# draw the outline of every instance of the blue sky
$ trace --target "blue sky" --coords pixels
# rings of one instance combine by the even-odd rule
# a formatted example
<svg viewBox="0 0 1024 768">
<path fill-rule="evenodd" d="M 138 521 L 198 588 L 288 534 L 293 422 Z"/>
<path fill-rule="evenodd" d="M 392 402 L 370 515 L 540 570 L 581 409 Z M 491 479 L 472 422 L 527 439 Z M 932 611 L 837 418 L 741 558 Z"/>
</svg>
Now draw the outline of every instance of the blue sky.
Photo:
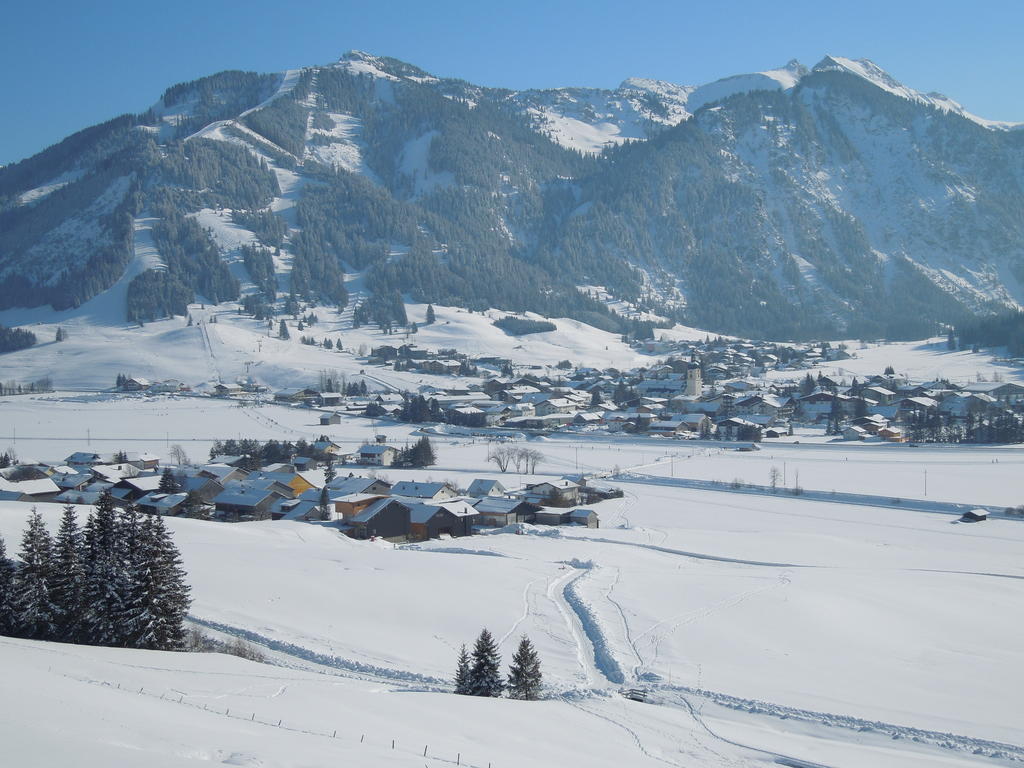
<svg viewBox="0 0 1024 768">
<path fill-rule="evenodd" d="M 629 76 L 650 77 L 696 85 L 733 74 L 777 67 L 794 57 L 810 67 L 826 53 L 873 60 L 911 88 L 945 93 L 976 113 L 992 119 L 1024 121 L 1024 1 L 969 2 L 940 0 L 863 0 L 844 4 L 799 0 L 776 2 L 661 2 L 593 0 L 589 2 L 394 0 L 273 2 L 181 1 L 157 4 L 101 0 L 97 3 L 59 2 L 10 3 L 5 10 L 0 56 L 5 82 L 0 130 L 0 163 L 17 162 L 77 130 L 122 113 L 144 111 L 170 85 L 227 69 L 270 71 L 329 62 L 351 48 L 404 59 L 438 75 L 463 78 L 480 84 L 515 88 L 572 85 L 613 87 Z"/>
</svg>

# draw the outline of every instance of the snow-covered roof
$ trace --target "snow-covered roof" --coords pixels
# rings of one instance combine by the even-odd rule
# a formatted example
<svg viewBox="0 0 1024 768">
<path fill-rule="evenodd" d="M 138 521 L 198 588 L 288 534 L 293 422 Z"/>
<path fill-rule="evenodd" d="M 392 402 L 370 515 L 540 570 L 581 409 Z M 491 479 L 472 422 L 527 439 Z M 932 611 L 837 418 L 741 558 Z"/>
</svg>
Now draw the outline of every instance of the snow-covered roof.
<svg viewBox="0 0 1024 768">
<path fill-rule="evenodd" d="M 450 488 L 446 482 L 434 482 L 422 483 L 410 481 L 400 481 L 393 486 L 391 490 L 393 495 L 398 496 L 404 496 L 412 498 L 432 498 L 446 488 Z"/>
<path fill-rule="evenodd" d="M 251 486 L 245 486 L 232 484 L 215 497 L 214 501 L 218 504 L 228 504 L 238 506 L 253 506 L 263 501 L 272 495 L 270 490 Z"/>
<path fill-rule="evenodd" d="M 158 489 L 162 479 L 160 475 L 144 475 L 140 476 L 126 478 L 120 481 L 140 491 L 154 491 Z"/>
<path fill-rule="evenodd" d="M 489 495 L 496 492 L 503 493 L 506 489 L 500 481 L 495 479 L 481 479 L 477 478 L 471 483 L 467 491 L 468 495 L 473 496 L 482 496 Z"/>
<path fill-rule="evenodd" d="M 390 446 L 379 444 L 367 444 L 360 447 L 359 452 L 360 454 L 369 455 L 381 455 L 389 451 L 393 452 L 398 450 Z"/>
<path fill-rule="evenodd" d="M 355 516 L 351 518 L 351 522 L 369 522 L 379 512 L 387 506 L 394 503 L 401 504 L 408 509 L 409 504 L 401 502 L 395 499 L 389 497 L 385 497 L 371 504 Z"/>
<path fill-rule="evenodd" d="M 160 509 L 172 509 L 183 503 L 187 497 L 187 493 L 176 493 L 172 494 L 158 493 L 149 493 L 138 500 L 137 504 L 141 506 L 148 506 Z"/>
<path fill-rule="evenodd" d="M 0 490 L 10 491 L 32 496 L 50 494 L 56 494 L 61 490 L 52 479 L 48 478 L 18 481 L 10 481 L 0 477 Z"/>
<path fill-rule="evenodd" d="M 486 497 L 481 499 L 474 505 L 476 510 L 481 513 L 495 513 L 504 514 L 510 512 L 520 505 L 527 503 L 520 499 L 497 497 Z"/>
<path fill-rule="evenodd" d="M 351 477 L 337 477 L 327 484 L 330 489 L 346 494 L 361 493 L 379 481 L 375 478 L 362 476 L 353 476 Z"/>
</svg>

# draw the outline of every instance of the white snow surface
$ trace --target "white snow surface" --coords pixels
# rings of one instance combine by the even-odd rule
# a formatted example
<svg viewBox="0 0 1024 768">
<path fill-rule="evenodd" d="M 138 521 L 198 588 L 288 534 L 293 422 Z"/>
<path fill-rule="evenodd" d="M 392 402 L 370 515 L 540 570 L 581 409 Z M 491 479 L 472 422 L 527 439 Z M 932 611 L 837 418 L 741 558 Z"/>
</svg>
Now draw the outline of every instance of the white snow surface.
<svg viewBox="0 0 1024 768">
<path fill-rule="evenodd" d="M 1017 123 L 1002 121 L 994 121 L 979 117 L 965 110 L 963 106 L 942 94 L 934 93 L 926 94 L 903 85 L 876 64 L 868 59 L 853 59 L 831 55 L 826 57 L 813 68 L 817 71 L 842 71 L 860 77 L 881 89 L 905 99 L 928 105 L 945 112 L 953 112 L 990 129 L 1006 130 L 1020 128 L 1024 123 Z"/>
<path fill-rule="evenodd" d="M 192 616 L 201 627 L 256 642 L 277 666 L 259 666 L 231 658 L 81 648 L 0 639 L 5 701 L 19 701 L 18 716 L 0 721 L 6 756 L 32 754 L 32 765 L 60 765 L 71 749 L 85 767 L 128 763 L 144 752 L 148 764 L 176 766 L 204 757 L 229 764 L 279 766 L 301 752 L 304 766 L 422 764 L 422 752 L 475 765 L 746 765 L 909 766 L 1020 765 L 1024 750 L 1014 701 L 1024 681 L 1018 607 L 1024 596 L 1024 519 L 996 515 L 985 523 L 965 524 L 926 502 L 1005 506 L 1018 503 L 1024 451 L 1020 446 L 984 447 L 763 443 L 759 452 L 737 453 L 734 444 L 669 441 L 627 436 L 558 435 L 528 443 L 545 454 L 534 477 L 496 473 L 483 439 L 435 433 L 438 464 L 426 470 L 383 470 L 388 480 L 449 481 L 462 488 L 477 477 L 500 479 L 509 488 L 574 472 L 620 472 L 624 498 L 590 505 L 600 516 L 600 529 L 528 527 L 404 547 L 350 541 L 328 525 L 291 522 L 224 524 L 168 518 L 193 588 Z M 323 433 L 350 450 L 377 432 L 398 446 L 417 437 L 415 427 L 350 417 L 321 428 L 315 410 L 271 405 L 244 408 L 212 398 L 56 393 L 0 398 L 0 444 L 27 458 L 59 460 L 76 450 L 149 450 L 166 459 L 174 442 L 201 461 L 216 438 L 311 439 Z M 492 629 L 507 660 L 524 632 L 540 651 L 550 700 L 539 704 L 477 702 L 443 694 L 459 644 L 471 643 L 482 625 Z M 772 466 L 785 470 L 782 486 L 836 494 L 824 500 L 732 490 L 732 482 L 767 484 Z M 0 534 L 15 551 L 30 505 L 0 501 Z M 649 689 L 649 704 L 626 702 L 615 694 L 623 686 Z M 49 527 L 56 528 L 60 505 L 37 504 Z M 722 480 L 717 490 L 682 487 L 689 478 Z M 867 506 L 851 494 L 876 494 L 883 502 Z"/>
<path fill-rule="evenodd" d="M 361 733 L 375 749 L 350 754 L 361 766 L 392 758 L 412 763 L 412 752 L 459 753 L 473 765 L 571 764 L 744 766 L 771 763 L 781 756 L 822 765 L 899 766 L 1005 764 L 988 756 L 993 741 L 1021 749 L 1013 702 L 1023 680 L 1016 607 L 1024 595 L 1024 572 L 1019 559 L 1024 523 L 998 519 L 976 525 L 951 525 L 950 517 L 924 512 L 697 491 L 627 482 L 625 499 L 597 504 L 601 529 L 523 528 L 524 536 L 509 532 L 395 549 L 351 541 L 325 526 L 286 522 L 227 525 L 169 518 L 193 585 L 192 614 L 200 625 L 261 644 L 280 669 L 219 657 L 161 654 L 1 641 L 8 701 L 20 689 L 17 727 L 2 726 L 7 750 L 35 749 L 47 766 L 68 742 L 96 762 L 124 749 L 153 751 L 168 763 L 205 753 L 261 765 L 290 765 L 280 750 L 303 748 L 304 765 L 318 765 L 356 748 Z M 432 691 L 445 688 L 459 643 L 470 642 L 482 625 L 492 629 L 507 660 L 522 632 L 539 648 L 551 701 L 537 705 L 465 700 Z M 432 477 L 464 480 L 489 473 L 481 445 L 444 440 Z M 642 455 L 627 442 L 620 451 L 598 444 L 584 447 L 582 462 L 601 467 Z M 0 535 L 17 542 L 28 506 L 6 502 L 0 505 Z M 574 445 L 545 442 L 549 472 L 573 457 Z M 651 703 L 639 706 L 613 696 L 621 686 L 649 688 Z M 60 506 L 39 504 L 48 525 L 56 527 Z M 392 737 L 408 753 L 389 756 Z M 441 723 L 469 721 L 474 728 L 445 728 Z M 327 739 L 335 727 L 343 737 L 340 746 Z M 719 734 L 766 754 L 720 741 Z M 394 470 L 391 481 L 417 475 Z"/>
<path fill-rule="evenodd" d="M 696 88 L 690 95 L 686 106 L 692 113 L 710 103 L 721 100 L 740 93 L 762 90 L 788 90 L 794 87 L 808 70 L 794 59 L 784 67 L 757 73 L 728 77 Z"/>
</svg>

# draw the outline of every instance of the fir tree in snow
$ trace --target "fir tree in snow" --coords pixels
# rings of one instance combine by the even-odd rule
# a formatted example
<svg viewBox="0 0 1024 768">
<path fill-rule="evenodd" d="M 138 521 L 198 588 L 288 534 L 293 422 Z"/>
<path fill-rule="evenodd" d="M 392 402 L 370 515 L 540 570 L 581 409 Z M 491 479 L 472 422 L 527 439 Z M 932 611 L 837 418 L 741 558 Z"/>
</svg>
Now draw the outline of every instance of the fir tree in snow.
<svg viewBox="0 0 1024 768">
<path fill-rule="evenodd" d="M 425 322 L 429 325 L 435 323 L 436 319 L 435 311 L 432 304 L 428 304 L 426 311 L 426 315 Z"/>
<path fill-rule="evenodd" d="M 13 602 L 18 634 L 29 639 L 52 639 L 55 635 L 58 616 L 58 611 L 52 600 L 53 554 L 53 542 L 37 510 L 33 507 L 23 539 L 19 555 L 22 563 L 14 575 Z"/>
<path fill-rule="evenodd" d="M 126 630 L 124 644 L 131 648 L 158 649 L 158 636 L 160 629 L 159 597 L 163 586 L 158 581 L 157 570 L 154 566 L 158 549 L 153 521 L 160 518 L 148 516 L 138 524 L 133 547 L 127 564 L 130 588 L 124 613 Z"/>
<path fill-rule="evenodd" d="M 117 558 L 118 563 L 114 587 L 119 595 L 116 645 L 135 648 L 154 647 L 150 638 L 153 622 L 147 599 L 146 589 L 148 566 L 148 552 L 144 551 L 143 525 L 134 505 L 129 505 L 122 512 L 118 521 L 119 535 Z"/>
<path fill-rule="evenodd" d="M 6 548 L 2 537 L 0 537 L 0 635 L 9 635 L 14 633 L 15 622 L 12 604 L 13 592 L 14 564 L 8 558 L 6 554 Z"/>
<path fill-rule="evenodd" d="M 470 673 L 470 658 L 464 643 L 460 649 L 454 681 L 454 693 L 460 695 L 470 695 L 469 679 Z"/>
<path fill-rule="evenodd" d="M 51 595 L 58 612 L 56 639 L 74 642 L 80 631 L 84 608 L 83 599 L 83 582 L 84 574 L 82 533 L 77 521 L 77 515 L 72 505 L 65 505 L 54 545 L 53 561 L 54 569 Z"/>
<path fill-rule="evenodd" d="M 484 627 L 475 643 L 472 653 L 468 684 L 469 695 L 485 697 L 499 697 L 503 689 L 503 684 L 500 673 L 501 659 L 497 644 L 490 632 Z"/>
<path fill-rule="evenodd" d="M 281 318 L 279 325 L 279 329 L 278 336 L 280 339 L 287 340 L 291 337 L 287 327 L 285 320 Z"/>
<path fill-rule="evenodd" d="M 525 700 L 537 700 L 540 696 L 542 681 L 539 658 L 530 640 L 524 634 L 513 657 L 507 683 L 508 694 L 510 698 Z"/>
<path fill-rule="evenodd" d="M 185 517 L 195 519 L 209 519 L 209 514 L 201 496 L 196 490 L 189 490 L 186 496 L 184 507 L 185 507 Z"/>
<path fill-rule="evenodd" d="M 336 471 L 334 467 L 334 462 L 332 457 L 328 457 L 325 469 L 325 484 L 329 484 L 336 476 Z"/>
<path fill-rule="evenodd" d="M 173 541 L 162 517 L 154 516 L 150 521 L 152 529 L 152 548 L 148 551 L 157 591 L 153 603 L 156 616 L 155 637 L 155 647 L 164 650 L 182 650 L 185 645 L 185 631 L 184 622 L 191 604 L 190 592 L 179 551 Z"/>
<path fill-rule="evenodd" d="M 436 463 L 436 455 L 433 446 L 428 437 L 423 436 L 412 446 L 403 451 L 405 461 L 408 465 L 416 467 L 423 467 L 430 466 Z"/>
<path fill-rule="evenodd" d="M 83 593 L 86 610 L 83 617 L 83 632 L 79 641 L 89 644 L 98 645 L 118 645 L 122 635 L 120 623 L 125 609 L 127 581 L 124 572 L 120 525 L 111 494 L 106 490 L 101 495 L 85 526 L 84 547 L 85 559 Z"/>
<path fill-rule="evenodd" d="M 330 505 L 328 488 L 325 484 L 320 490 L 318 509 L 321 520 L 330 520 Z"/>
<path fill-rule="evenodd" d="M 180 486 L 177 479 L 169 467 L 165 467 L 162 473 L 160 482 L 157 489 L 161 493 L 171 494 L 180 492 Z"/>
</svg>

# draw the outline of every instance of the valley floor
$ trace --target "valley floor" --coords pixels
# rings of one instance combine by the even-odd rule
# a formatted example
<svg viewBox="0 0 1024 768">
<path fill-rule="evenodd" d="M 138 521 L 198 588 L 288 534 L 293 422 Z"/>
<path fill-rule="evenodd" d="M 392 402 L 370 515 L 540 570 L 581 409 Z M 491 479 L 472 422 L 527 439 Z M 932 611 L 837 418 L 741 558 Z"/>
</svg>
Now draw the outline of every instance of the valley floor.
<svg viewBox="0 0 1024 768">
<path fill-rule="evenodd" d="M 620 472 L 624 498 L 597 504 L 599 529 L 532 527 L 402 547 L 351 541 L 327 525 L 281 522 L 224 524 L 169 518 L 193 586 L 192 620 L 211 633 L 243 637 L 266 649 L 269 666 L 222 656 L 94 649 L 2 639 L 4 701 L 18 701 L 19 714 L 0 723 L 0 735 L 13 764 L 66 765 L 66 754 L 81 755 L 80 765 L 188 765 L 200 760 L 250 766 L 414 765 L 456 762 L 477 766 L 661 765 L 934 766 L 1009 765 L 1024 763 L 1024 739 L 1014 705 L 1024 682 L 1019 610 L 1024 594 L 1024 522 L 1011 516 L 971 525 L 924 510 L 728 491 L 732 478 L 765 484 L 770 466 L 786 464 L 786 484 L 824 491 L 897 494 L 906 499 L 1009 505 L 1019 504 L 1021 448 L 798 445 L 763 445 L 761 452 L 737 453 L 732 446 L 570 436 L 529 442 L 545 455 L 536 478 L 576 472 Z M 335 441 L 354 446 L 376 431 L 401 445 L 415 429 L 354 419 L 322 429 L 308 408 L 243 408 L 212 399 L 59 394 L 0 399 L 7 429 L 17 429 L 17 453 L 57 459 L 85 447 L 166 452 L 178 441 L 198 460 L 216 437 L 311 438 L 326 429 Z M 550 699 L 536 703 L 471 699 L 446 694 L 460 643 L 471 643 L 483 625 L 493 630 L 507 662 L 521 634 L 529 634 L 541 656 Z M 474 477 L 498 477 L 509 487 L 534 478 L 496 472 L 481 438 L 433 435 L 440 464 L 427 470 L 384 470 L 389 479 L 448 479 L 463 487 Z M 0 502 L 0 534 L 15 551 L 29 505 Z M 722 479 L 722 489 L 707 491 L 658 483 L 674 477 Z M 621 689 L 645 689 L 647 703 L 626 701 Z M 59 506 L 40 503 L 46 521 L 55 528 Z"/>
</svg>

